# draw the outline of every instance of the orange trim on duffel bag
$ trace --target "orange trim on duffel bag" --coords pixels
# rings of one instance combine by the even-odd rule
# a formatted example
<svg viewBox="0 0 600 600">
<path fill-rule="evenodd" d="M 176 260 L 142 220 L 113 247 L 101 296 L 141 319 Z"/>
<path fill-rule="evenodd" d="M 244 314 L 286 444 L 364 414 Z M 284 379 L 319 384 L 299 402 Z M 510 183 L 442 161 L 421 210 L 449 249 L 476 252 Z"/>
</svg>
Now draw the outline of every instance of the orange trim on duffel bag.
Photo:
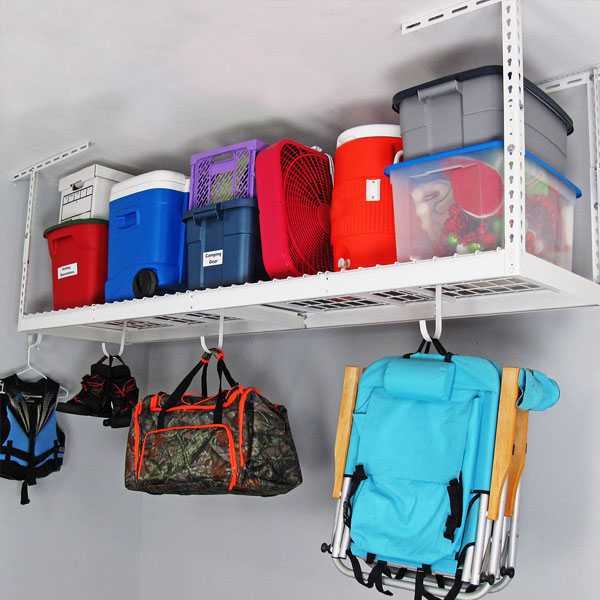
<svg viewBox="0 0 600 600">
<path fill-rule="evenodd" d="M 207 398 L 204 398 L 193 404 L 186 404 L 173 407 L 167 410 L 167 412 L 177 409 L 182 410 L 198 409 L 201 410 L 212 410 L 216 408 L 216 403 L 212 405 L 201 405 L 202 403 L 215 398 L 219 394 L 215 394 Z M 229 407 L 234 402 L 236 398 L 243 390 L 243 386 L 239 386 L 234 388 L 230 388 L 227 393 L 223 407 Z M 195 393 L 188 393 L 183 396 L 182 400 L 187 397 L 191 396 Z"/>
<path fill-rule="evenodd" d="M 216 356 L 217 361 L 222 360 L 226 357 L 225 356 L 222 350 L 218 348 L 219 352 Z M 206 357 L 205 359 L 204 354 L 201 358 L 201 362 L 205 364 L 209 363 L 210 359 L 214 354 L 211 352 L 207 359 Z M 216 350 L 218 349 L 213 349 Z"/>
<path fill-rule="evenodd" d="M 137 473 L 138 454 L 139 448 L 139 421 L 138 419 L 142 409 L 142 400 L 140 400 L 136 406 L 134 410 L 133 418 L 134 424 L 135 438 L 134 453 L 135 451 L 134 464 L 134 469 Z"/>
<path fill-rule="evenodd" d="M 245 390 L 242 395 L 240 400 L 239 411 L 239 438 L 238 442 L 239 446 L 240 463 L 240 467 L 243 467 L 245 463 L 242 447 L 243 447 L 243 436 L 244 414 L 245 404 L 248 394 L 252 391 L 259 393 L 256 388 L 250 387 Z"/>
<path fill-rule="evenodd" d="M 179 426 L 153 430 L 146 433 L 142 447 L 140 464 L 137 470 L 137 480 L 139 480 L 140 472 L 143 465 L 143 458 L 147 439 L 150 434 L 159 433 L 172 430 L 187 429 L 197 429 L 217 427 L 222 427 L 226 431 L 229 443 L 229 451 L 232 474 L 229 487 L 229 491 L 234 488 L 237 478 L 237 470 L 238 470 L 233 437 L 231 430 L 227 425 L 219 424 L 210 424 L 208 425 L 199 425 Z"/>
<path fill-rule="evenodd" d="M 154 411 L 158 411 L 162 410 L 162 398 L 167 395 L 166 393 L 162 392 L 163 393 L 158 393 L 154 395 L 151 399 L 150 406 L 150 410 Z"/>
<path fill-rule="evenodd" d="M 177 410 L 192 410 L 196 409 L 201 410 L 207 410 L 216 408 L 216 404 L 212 405 L 203 405 L 203 403 L 215 398 L 218 394 L 215 394 L 207 398 L 201 397 L 197 402 L 191 403 L 184 403 L 170 408 L 165 412 L 169 412 Z M 239 391 L 243 390 L 243 386 L 239 385 L 226 391 L 226 401 L 223 406 L 230 406 Z M 162 403 L 157 399 L 159 395 L 155 395 L 152 399 L 150 409 L 155 412 L 160 412 L 162 409 Z M 195 396 L 198 393 L 190 392 L 182 396 L 182 399 Z M 169 395 L 165 393 L 160 393 L 160 401 L 162 397 Z"/>
</svg>

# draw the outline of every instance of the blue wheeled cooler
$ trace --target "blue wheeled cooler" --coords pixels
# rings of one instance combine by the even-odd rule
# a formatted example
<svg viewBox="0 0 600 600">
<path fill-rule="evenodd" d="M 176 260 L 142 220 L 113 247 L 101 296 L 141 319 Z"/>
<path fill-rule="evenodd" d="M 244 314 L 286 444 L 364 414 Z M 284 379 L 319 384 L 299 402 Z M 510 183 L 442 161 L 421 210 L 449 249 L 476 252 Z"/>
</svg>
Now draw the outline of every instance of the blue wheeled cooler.
<svg viewBox="0 0 600 600">
<path fill-rule="evenodd" d="M 187 206 L 189 191 L 189 180 L 183 174 L 162 170 L 148 173 L 129 179 L 113 186 L 110 197 L 109 212 L 108 275 L 105 289 L 106 302 L 151 296 L 158 292 L 165 293 L 183 290 L 186 285 L 186 264 L 185 225 L 182 221 L 182 215 Z"/>
<path fill-rule="evenodd" d="M 186 234 L 188 261 L 188 288 L 193 289 L 210 288 L 255 281 L 266 278 L 262 258 L 259 229 L 258 205 L 256 198 L 242 198 L 204 206 L 188 211 L 183 216 L 186 226 Z"/>
</svg>

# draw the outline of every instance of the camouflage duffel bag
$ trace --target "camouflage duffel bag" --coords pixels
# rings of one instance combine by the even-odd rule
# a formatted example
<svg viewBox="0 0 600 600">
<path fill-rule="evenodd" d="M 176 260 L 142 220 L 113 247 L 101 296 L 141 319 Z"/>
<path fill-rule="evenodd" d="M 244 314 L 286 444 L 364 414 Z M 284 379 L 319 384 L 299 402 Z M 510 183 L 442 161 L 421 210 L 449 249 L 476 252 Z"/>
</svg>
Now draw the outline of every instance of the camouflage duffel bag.
<svg viewBox="0 0 600 600">
<path fill-rule="evenodd" d="M 235 494 L 271 496 L 288 492 L 302 482 L 301 472 L 285 406 L 273 404 L 252 387 L 245 388 L 234 381 L 225 365 L 223 352 L 213 348 L 210 353 L 205 353 L 201 360 L 182 381 L 171 395 L 160 393 L 146 397 L 137 404 L 132 417 L 127 444 L 125 472 L 125 485 L 128 489 L 155 494 Z M 207 368 L 212 355 L 216 356 L 219 379 L 219 392 L 211 397 L 207 396 Z M 202 395 L 185 393 L 199 369 L 202 369 Z M 222 390 L 222 378 L 224 374 L 231 388 Z"/>
</svg>

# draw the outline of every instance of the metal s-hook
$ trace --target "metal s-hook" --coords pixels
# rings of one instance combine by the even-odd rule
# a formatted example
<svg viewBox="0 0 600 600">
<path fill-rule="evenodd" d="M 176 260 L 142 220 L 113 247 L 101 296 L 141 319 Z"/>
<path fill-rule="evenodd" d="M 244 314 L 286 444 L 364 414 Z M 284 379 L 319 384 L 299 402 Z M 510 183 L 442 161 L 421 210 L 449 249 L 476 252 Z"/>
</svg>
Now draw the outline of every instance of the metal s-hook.
<svg viewBox="0 0 600 600">
<path fill-rule="evenodd" d="M 220 315 L 219 320 L 218 344 L 218 348 L 222 350 L 223 342 L 224 320 L 224 315 Z M 202 348 L 206 353 L 210 353 L 210 350 L 207 345 L 204 336 L 200 336 L 200 340 Z"/>
<path fill-rule="evenodd" d="M 428 342 L 432 342 L 432 336 L 435 340 L 441 338 L 442 328 L 442 318 L 441 295 L 442 285 L 435 285 L 435 330 L 433 336 L 429 334 L 425 320 L 420 320 L 419 324 L 422 337 Z"/>
<path fill-rule="evenodd" d="M 117 356 L 121 356 L 124 350 L 126 335 L 127 319 L 123 323 L 119 350 Z M 104 341 L 102 344 L 102 350 L 105 357 L 111 357 L 107 350 Z"/>
</svg>

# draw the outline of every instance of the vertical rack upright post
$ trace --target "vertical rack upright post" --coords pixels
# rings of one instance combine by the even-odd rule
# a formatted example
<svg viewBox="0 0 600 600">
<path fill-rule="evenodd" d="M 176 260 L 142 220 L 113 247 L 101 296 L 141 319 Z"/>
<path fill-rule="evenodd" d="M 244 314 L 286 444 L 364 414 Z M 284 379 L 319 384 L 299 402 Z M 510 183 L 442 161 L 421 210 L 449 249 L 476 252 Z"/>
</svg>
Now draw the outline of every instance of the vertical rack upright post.
<svg viewBox="0 0 600 600">
<path fill-rule="evenodd" d="M 34 209 L 35 205 L 37 178 L 37 171 L 33 171 L 30 175 L 28 195 L 28 199 L 25 230 L 21 281 L 18 320 L 20 325 L 22 317 L 26 312 L 27 286 L 28 279 L 31 242 L 31 232 Z"/>
<path fill-rule="evenodd" d="M 524 191 L 525 171 L 524 156 L 525 152 L 524 117 L 524 93 L 521 9 L 520 0 L 502 0 L 502 29 L 503 82 L 504 138 L 504 197 L 505 267 L 508 274 L 518 274 L 521 269 L 521 261 L 525 248 L 525 212 Z"/>
<path fill-rule="evenodd" d="M 590 155 L 591 160 L 590 169 L 590 189 L 591 211 L 592 245 L 593 281 L 600 284 L 600 210 L 599 206 L 600 198 L 600 65 L 592 68 L 587 80 L 588 102 L 589 133 Z"/>
<path fill-rule="evenodd" d="M 23 317 L 27 312 L 27 285 L 28 281 L 32 230 L 34 221 L 35 205 L 37 193 L 37 180 L 39 172 L 67 159 L 86 150 L 90 147 L 90 142 L 86 141 L 76 146 L 38 162 L 23 169 L 14 174 L 12 178 L 13 183 L 29 177 L 29 188 L 24 240 L 22 270 L 18 319 L 18 329 L 20 330 Z"/>
<path fill-rule="evenodd" d="M 589 68 L 552 77 L 536 83 L 543 91 L 550 93 L 582 86 L 586 86 L 587 98 L 588 133 L 589 151 L 589 193 L 592 259 L 592 281 L 600 284 L 600 218 L 599 214 L 600 186 L 600 66 L 596 65 Z"/>
</svg>

